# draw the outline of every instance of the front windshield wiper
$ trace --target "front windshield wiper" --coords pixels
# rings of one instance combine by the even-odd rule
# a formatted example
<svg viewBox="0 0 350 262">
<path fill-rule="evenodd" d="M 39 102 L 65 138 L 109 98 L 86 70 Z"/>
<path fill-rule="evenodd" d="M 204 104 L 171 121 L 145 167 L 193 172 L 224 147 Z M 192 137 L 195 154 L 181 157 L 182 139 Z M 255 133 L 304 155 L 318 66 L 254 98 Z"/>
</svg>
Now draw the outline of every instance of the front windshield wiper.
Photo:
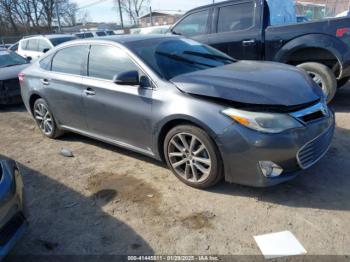
<svg viewBox="0 0 350 262">
<path fill-rule="evenodd" d="M 197 62 L 186 58 L 175 54 L 173 54 L 157 51 L 156 54 L 164 56 L 170 58 L 174 60 L 183 62 L 188 63 L 194 65 L 198 65 L 202 66 L 209 67 L 213 68 L 217 66 L 211 65 L 210 65 L 203 63 Z"/>
<path fill-rule="evenodd" d="M 182 53 L 187 54 L 202 57 L 217 60 L 224 60 L 234 62 L 238 62 L 235 59 L 228 57 L 217 55 L 207 53 L 203 53 L 192 51 L 185 51 Z"/>
</svg>

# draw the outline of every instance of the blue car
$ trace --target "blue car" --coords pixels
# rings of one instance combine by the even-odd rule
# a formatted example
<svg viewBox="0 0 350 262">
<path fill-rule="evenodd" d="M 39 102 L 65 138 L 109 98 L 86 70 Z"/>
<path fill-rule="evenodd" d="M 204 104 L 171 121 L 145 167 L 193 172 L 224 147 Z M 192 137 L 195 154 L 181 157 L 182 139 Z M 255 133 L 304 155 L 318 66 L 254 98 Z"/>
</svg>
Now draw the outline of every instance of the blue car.
<svg viewBox="0 0 350 262">
<path fill-rule="evenodd" d="M 23 197 L 23 182 L 17 166 L 15 162 L 6 158 L 0 157 L 0 261 L 6 256 L 23 234 L 27 226 L 27 223 L 24 210 Z"/>
</svg>

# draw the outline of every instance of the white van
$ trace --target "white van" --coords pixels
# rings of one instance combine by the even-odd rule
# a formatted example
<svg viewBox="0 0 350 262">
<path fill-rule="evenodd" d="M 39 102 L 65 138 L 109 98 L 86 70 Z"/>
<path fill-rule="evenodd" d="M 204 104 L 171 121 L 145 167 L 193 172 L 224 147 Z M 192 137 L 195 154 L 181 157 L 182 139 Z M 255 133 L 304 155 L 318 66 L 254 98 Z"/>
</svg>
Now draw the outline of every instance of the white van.
<svg viewBox="0 0 350 262">
<path fill-rule="evenodd" d="M 28 58 L 34 61 L 35 60 L 37 59 L 46 52 L 58 45 L 65 42 L 77 39 L 77 37 L 70 35 L 39 35 L 41 36 L 36 36 L 25 38 L 19 41 L 18 49 L 17 53 L 23 57 Z"/>
</svg>

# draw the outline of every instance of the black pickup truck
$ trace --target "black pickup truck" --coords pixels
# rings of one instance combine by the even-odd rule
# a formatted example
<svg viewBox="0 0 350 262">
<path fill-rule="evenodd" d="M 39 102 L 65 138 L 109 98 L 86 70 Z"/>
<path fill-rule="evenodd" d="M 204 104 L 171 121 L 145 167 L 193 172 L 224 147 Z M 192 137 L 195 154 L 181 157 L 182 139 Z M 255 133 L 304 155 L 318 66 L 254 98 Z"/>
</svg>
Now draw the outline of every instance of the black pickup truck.
<svg viewBox="0 0 350 262">
<path fill-rule="evenodd" d="M 295 23 L 273 25 L 273 11 L 265 0 L 231 0 L 197 8 L 188 12 L 170 29 L 173 34 L 182 35 L 212 46 L 224 52 L 237 59 L 252 60 L 263 60 L 280 62 L 300 67 L 306 70 L 310 75 L 322 88 L 329 101 L 333 99 L 338 87 L 342 86 L 349 80 L 350 74 L 350 18 L 335 18 L 316 21 L 299 21 L 295 16 Z"/>
</svg>

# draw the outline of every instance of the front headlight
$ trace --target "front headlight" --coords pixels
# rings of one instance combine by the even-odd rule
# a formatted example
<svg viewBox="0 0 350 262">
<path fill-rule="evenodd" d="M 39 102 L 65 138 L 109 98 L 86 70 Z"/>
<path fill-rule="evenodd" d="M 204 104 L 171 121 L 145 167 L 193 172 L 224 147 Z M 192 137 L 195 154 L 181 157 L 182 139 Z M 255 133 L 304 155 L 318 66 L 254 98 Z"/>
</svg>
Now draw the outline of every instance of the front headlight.
<svg viewBox="0 0 350 262">
<path fill-rule="evenodd" d="M 302 124 L 292 117 L 286 114 L 276 113 L 267 113 L 245 111 L 231 108 L 222 111 L 224 114 L 242 125 L 254 130 L 267 133 L 280 133 L 287 130 L 295 128 L 302 127 Z"/>
</svg>

